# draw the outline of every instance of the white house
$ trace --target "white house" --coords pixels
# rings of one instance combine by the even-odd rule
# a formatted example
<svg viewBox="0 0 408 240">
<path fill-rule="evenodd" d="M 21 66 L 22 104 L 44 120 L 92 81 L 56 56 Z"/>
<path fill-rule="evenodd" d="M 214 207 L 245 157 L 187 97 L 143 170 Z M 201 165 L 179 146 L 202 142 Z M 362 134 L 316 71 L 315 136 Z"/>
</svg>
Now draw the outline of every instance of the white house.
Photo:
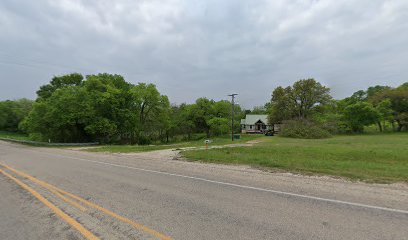
<svg viewBox="0 0 408 240">
<path fill-rule="evenodd" d="M 246 119 L 241 119 L 241 129 L 242 133 L 263 133 L 267 131 L 273 129 L 271 128 L 273 127 L 268 124 L 267 115 L 246 115 Z"/>
</svg>

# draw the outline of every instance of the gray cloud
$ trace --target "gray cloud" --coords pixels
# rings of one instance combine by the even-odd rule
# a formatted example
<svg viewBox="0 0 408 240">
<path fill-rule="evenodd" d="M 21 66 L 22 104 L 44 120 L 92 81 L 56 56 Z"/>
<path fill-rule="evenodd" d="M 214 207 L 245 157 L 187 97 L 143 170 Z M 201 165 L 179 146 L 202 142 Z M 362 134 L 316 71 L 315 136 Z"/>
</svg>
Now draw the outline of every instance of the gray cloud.
<svg viewBox="0 0 408 240">
<path fill-rule="evenodd" d="M 52 76 L 72 72 L 87 74 L 106 72 L 123 74 L 129 82 L 152 82 L 175 103 L 190 102 L 202 96 L 218 99 L 227 99 L 226 95 L 233 91 L 239 93 L 239 102 L 246 107 L 262 104 L 269 100 L 272 89 L 279 85 L 289 85 L 298 79 L 313 77 L 332 88 L 332 94 L 339 99 L 370 85 L 383 84 L 395 86 L 408 81 L 406 67 L 408 60 L 408 2 L 404 0 L 336 0 L 260 1 L 212 0 L 205 1 L 191 0 L 170 0 L 166 1 L 152 0 L 93 1 L 89 0 L 34 1 L 2 0 L 0 6 L 0 99 L 26 97 L 33 98 L 39 86 L 48 82 Z"/>
</svg>

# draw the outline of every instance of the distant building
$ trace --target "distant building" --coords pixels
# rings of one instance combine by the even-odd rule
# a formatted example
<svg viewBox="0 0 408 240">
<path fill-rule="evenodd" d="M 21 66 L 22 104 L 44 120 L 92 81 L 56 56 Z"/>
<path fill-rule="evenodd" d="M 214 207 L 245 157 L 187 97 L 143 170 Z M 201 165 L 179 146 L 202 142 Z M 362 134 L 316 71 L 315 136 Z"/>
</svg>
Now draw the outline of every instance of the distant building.
<svg viewBox="0 0 408 240">
<path fill-rule="evenodd" d="M 272 130 L 272 126 L 269 125 L 267 119 L 268 115 L 246 115 L 246 119 L 241 119 L 241 129 L 242 133 L 264 133 L 268 130 Z"/>
</svg>

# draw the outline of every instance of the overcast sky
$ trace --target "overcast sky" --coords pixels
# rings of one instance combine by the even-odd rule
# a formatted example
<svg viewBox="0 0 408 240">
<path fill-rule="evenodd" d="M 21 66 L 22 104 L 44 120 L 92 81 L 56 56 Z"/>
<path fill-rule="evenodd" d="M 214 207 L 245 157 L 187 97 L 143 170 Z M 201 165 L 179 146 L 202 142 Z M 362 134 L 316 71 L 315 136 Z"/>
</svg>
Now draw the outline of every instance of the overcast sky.
<svg viewBox="0 0 408 240">
<path fill-rule="evenodd" d="M 376 84 L 396 86 L 408 80 L 408 0 L 402 0 L 262 0 L 114 0 L 66 0 L 62 1 L 52 0 L 0 0 L 0 99 L 35 98 L 35 92 L 40 86 L 49 82 L 53 75 L 79 72 L 85 75 L 103 72 L 122 74 L 130 83 L 149 82 L 156 84 L 161 93 L 168 95 L 173 103 L 191 102 L 200 97 L 205 96 L 216 100 L 227 99 L 226 95 L 233 92 L 238 93 L 238 102 L 246 108 L 256 105 L 262 105 L 270 99 L 271 90 L 280 85 L 287 86 L 300 79 L 312 77 L 330 87 L 335 98 L 343 98 L 358 90 Z"/>
</svg>

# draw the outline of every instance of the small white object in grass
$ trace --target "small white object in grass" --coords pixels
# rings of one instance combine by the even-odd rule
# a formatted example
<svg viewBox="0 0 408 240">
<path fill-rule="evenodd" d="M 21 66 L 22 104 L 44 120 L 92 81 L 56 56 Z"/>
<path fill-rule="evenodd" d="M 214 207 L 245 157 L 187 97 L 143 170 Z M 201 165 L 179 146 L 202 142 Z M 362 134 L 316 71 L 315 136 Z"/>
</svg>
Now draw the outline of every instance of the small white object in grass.
<svg viewBox="0 0 408 240">
<path fill-rule="evenodd" d="M 208 139 L 203 142 L 206 144 L 208 144 L 212 142 L 212 141 Z"/>
</svg>

